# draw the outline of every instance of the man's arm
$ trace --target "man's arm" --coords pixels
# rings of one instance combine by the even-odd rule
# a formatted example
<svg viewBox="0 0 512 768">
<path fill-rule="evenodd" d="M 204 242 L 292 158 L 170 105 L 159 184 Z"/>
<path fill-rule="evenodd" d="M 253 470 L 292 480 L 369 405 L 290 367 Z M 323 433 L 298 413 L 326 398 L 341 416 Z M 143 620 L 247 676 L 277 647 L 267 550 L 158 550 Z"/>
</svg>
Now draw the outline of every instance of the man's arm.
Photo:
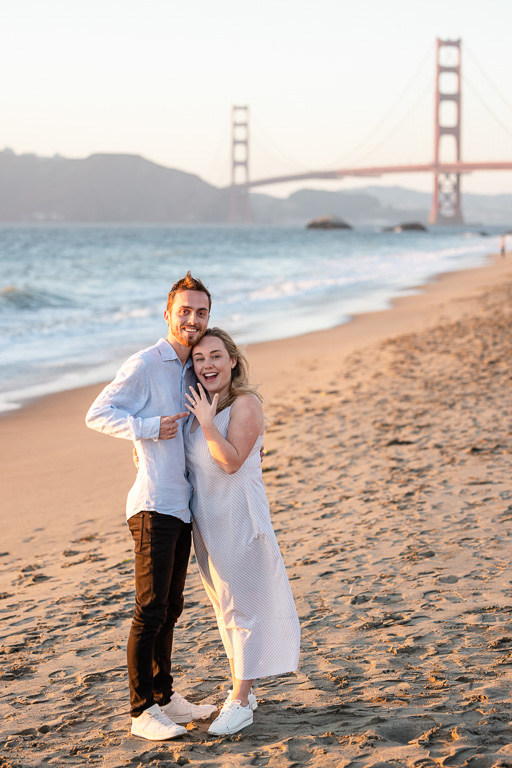
<svg viewBox="0 0 512 768">
<path fill-rule="evenodd" d="M 137 415 L 147 403 L 150 395 L 147 373 L 144 362 L 141 358 L 134 357 L 125 362 L 118 372 L 114 381 L 107 385 L 94 402 L 86 415 L 86 425 L 90 428 L 109 435 L 134 441 L 142 439 L 158 439 L 160 432 L 160 416 L 142 418 Z"/>
</svg>

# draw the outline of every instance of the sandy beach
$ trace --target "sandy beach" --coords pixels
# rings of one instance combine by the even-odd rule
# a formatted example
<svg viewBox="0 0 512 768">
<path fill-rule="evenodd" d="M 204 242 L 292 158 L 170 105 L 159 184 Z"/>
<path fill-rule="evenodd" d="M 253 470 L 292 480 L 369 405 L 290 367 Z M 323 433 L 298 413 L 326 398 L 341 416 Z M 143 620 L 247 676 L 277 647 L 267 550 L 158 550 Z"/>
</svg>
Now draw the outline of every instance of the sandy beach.
<svg viewBox="0 0 512 768">
<path fill-rule="evenodd" d="M 264 474 L 275 528 L 291 582 L 302 627 L 301 667 L 297 674 L 257 682 L 255 724 L 229 738 L 210 737 L 207 723 L 190 725 L 187 738 L 153 744 L 130 736 L 125 649 L 133 603 L 133 557 L 124 512 L 126 493 L 134 478 L 130 443 L 90 432 L 83 423 L 86 410 L 101 387 L 87 387 L 43 398 L 0 418 L 2 490 L 0 701 L 0 767 L 9 768 L 44 766 L 190 766 L 196 768 L 247 766 L 332 768 L 451 767 L 488 768 L 512 766 L 512 578 L 510 569 L 512 508 L 511 463 L 512 253 L 479 269 L 445 274 L 413 296 L 400 297 L 390 310 L 362 315 L 338 328 L 248 348 L 254 382 L 260 382 L 269 424 L 265 440 Z M 211 609 L 192 559 L 186 591 L 186 607 L 176 634 L 174 665 L 177 690 L 194 701 L 223 702 L 228 685 L 228 669 Z"/>
</svg>

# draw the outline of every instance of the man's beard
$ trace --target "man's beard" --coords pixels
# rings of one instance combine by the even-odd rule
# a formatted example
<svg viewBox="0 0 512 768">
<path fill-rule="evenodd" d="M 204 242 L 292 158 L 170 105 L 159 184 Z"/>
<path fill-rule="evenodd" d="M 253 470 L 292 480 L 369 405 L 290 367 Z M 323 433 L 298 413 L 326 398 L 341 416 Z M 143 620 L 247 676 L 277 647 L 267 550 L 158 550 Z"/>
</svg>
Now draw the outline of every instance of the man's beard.
<svg viewBox="0 0 512 768">
<path fill-rule="evenodd" d="M 184 346 L 191 347 L 198 343 L 198 342 L 202 337 L 205 333 L 200 328 L 196 328 L 195 334 L 192 338 L 189 334 L 181 332 L 182 327 L 186 327 L 186 324 L 182 326 L 178 324 L 173 325 L 175 326 L 171 326 L 171 331 L 172 335 L 178 342 Z"/>
</svg>

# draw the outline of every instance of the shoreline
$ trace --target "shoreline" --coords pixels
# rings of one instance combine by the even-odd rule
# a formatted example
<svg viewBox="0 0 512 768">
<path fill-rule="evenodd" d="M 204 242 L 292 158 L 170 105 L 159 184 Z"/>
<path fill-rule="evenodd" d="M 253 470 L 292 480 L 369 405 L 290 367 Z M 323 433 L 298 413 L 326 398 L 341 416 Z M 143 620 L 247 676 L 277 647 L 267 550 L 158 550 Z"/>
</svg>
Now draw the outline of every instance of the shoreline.
<svg viewBox="0 0 512 768">
<path fill-rule="evenodd" d="M 247 345 L 252 381 L 265 380 L 265 386 L 272 392 L 272 383 L 265 374 L 266 360 L 270 353 L 276 361 L 284 361 L 293 365 L 297 358 L 301 360 L 300 367 L 306 364 L 309 353 L 304 352 L 310 345 L 314 347 L 315 355 L 329 354 L 331 344 L 336 344 L 337 351 L 346 356 L 362 348 L 408 332 L 423 329 L 442 320 L 454 318 L 465 313 L 465 309 L 459 309 L 452 303 L 474 298 L 503 277 L 512 276 L 512 250 L 502 257 L 498 254 L 488 254 L 486 264 L 474 268 L 438 273 L 425 283 L 405 290 L 414 293 L 393 298 L 388 308 L 352 315 L 348 322 L 326 329 L 287 338 Z"/>
<path fill-rule="evenodd" d="M 376 768 L 386 765 L 428 766 L 498 766 L 510 763 L 512 639 L 510 635 L 511 458 L 512 261 L 509 256 L 472 271 L 444 273 L 417 295 L 398 298 L 391 309 L 364 315 L 330 330 L 248 347 L 254 382 L 261 381 L 268 421 L 263 469 L 274 528 L 286 565 L 302 628 L 301 663 L 297 674 L 258 680 L 256 722 L 234 738 L 217 739 L 207 733 L 209 722 L 189 724 L 187 735 L 172 742 L 148 743 L 130 737 L 125 647 L 133 609 L 133 552 L 124 514 L 126 495 L 135 475 L 129 442 L 94 433 L 84 426 L 85 413 L 102 384 L 50 395 L 0 418 L 0 461 L 3 469 L 2 548 L 0 555 L 0 611 L 3 621 L 0 715 L 3 725 L 0 747 L 8 765 L 37 768 L 43 764 L 111 768 L 131 764 L 187 764 L 191 768 L 249 768 L 253 765 Z M 185 591 L 185 611 L 177 627 L 173 667 L 178 691 L 193 701 L 220 704 L 225 699 L 229 672 L 211 608 L 192 558 Z"/>
<path fill-rule="evenodd" d="M 512 255 L 512 250 L 503 259 L 499 254 L 493 253 L 487 254 L 485 263 L 476 267 L 437 273 L 424 283 L 402 289 L 408 295 L 399 295 L 390 299 L 389 306 L 384 309 L 364 312 L 353 315 L 344 323 L 327 328 L 273 340 L 249 343 L 243 346 L 248 352 L 252 379 L 259 378 L 254 376 L 252 358 L 260 358 L 259 350 L 287 345 L 293 346 L 296 353 L 301 346 L 301 339 L 307 344 L 310 338 L 313 342 L 327 334 L 337 334 L 342 329 L 357 323 L 361 326 L 351 339 L 350 331 L 342 340 L 350 350 L 365 343 L 371 343 L 386 336 L 371 328 L 373 320 L 397 309 L 407 312 L 410 303 L 431 292 L 431 286 L 437 286 L 443 281 L 451 276 L 461 276 L 464 283 L 464 277 L 480 273 L 501 262 L 507 263 Z M 4 418 L 18 414 L 25 409 L 33 406 L 42 401 L 53 401 L 70 392 L 99 392 L 112 379 L 106 379 L 95 383 L 72 387 L 23 399 L 13 407 L 0 410 L 0 423 Z M 421 302 L 421 313 L 425 312 L 425 302 Z M 445 293 L 439 289 L 440 294 Z M 452 288 L 458 293 L 457 288 Z M 459 295 L 463 295 L 464 290 Z"/>
</svg>

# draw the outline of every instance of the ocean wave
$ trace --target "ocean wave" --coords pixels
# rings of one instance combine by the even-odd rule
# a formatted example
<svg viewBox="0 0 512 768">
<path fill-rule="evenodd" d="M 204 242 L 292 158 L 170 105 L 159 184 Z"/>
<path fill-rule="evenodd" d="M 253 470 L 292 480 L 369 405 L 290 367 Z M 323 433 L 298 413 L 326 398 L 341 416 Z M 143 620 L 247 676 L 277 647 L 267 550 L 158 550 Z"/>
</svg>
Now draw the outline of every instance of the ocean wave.
<svg viewBox="0 0 512 768">
<path fill-rule="evenodd" d="M 286 297 L 291 297 L 321 289 L 351 282 L 349 278 L 344 276 L 337 279 L 319 279 L 287 280 L 283 282 L 276 283 L 272 283 L 250 292 L 249 295 L 250 300 L 256 301 Z"/>
<path fill-rule="evenodd" d="M 134 318 L 139 319 L 143 319 L 151 317 L 157 314 L 160 307 L 156 309 L 152 307 L 136 307 L 138 308 L 126 309 L 119 309 L 112 313 L 112 319 L 116 322 Z"/>
<path fill-rule="evenodd" d="M 372 282 L 378 287 L 387 280 L 390 286 L 394 286 L 397 282 L 414 285 L 418 279 L 422 282 L 426 277 L 452 268 L 452 263 L 464 257 L 469 258 L 489 253 L 489 243 L 470 245 L 431 249 L 406 249 L 399 251 L 395 248 L 388 253 L 384 250 L 360 254 L 357 259 L 349 259 L 330 264 L 326 263 L 320 271 L 322 276 L 311 275 L 293 279 L 276 280 L 249 291 L 247 295 L 250 302 L 272 301 L 281 299 L 286 300 L 311 295 L 325 294 L 332 289 L 362 290 L 365 294 Z"/>
<path fill-rule="evenodd" d="M 183 263 L 208 284 L 214 298 L 212 324 L 227 328 L 244 344 L 330 328 L 361 312 L 386 308 L 394 296 L 411 293 L 411 287 L 425 284 L 440 272 L 483 265 L 487 254 L 500 249 L 494 235 L 476 240 L 440 230 L 431 233 L 390 235 L 365 231 L 343 239 L 313 238 L 305 230 L 268 228 L 244 231 L 237 229 L 144 229 L 144 241 L 132 247 L 133 229 L 89 228 L 85 245 L 83 228 L 45 228 L 44 235 L 32 228 L 13 230 L 11 242 L 1 250 L 2 278 L 0 285 L 0 383 L 0 411 L 42 394 L 77 386 L 97 375 L 97 382 L 113 376 L 119 359 L 151 344 L 167 330 L 162 316 L 167 289 L 177 275 L 177 262 L 153 255 L 184 246 L 179 274 L 185 270 Z M 97 365 L 109 366 L 97 374 Z M 37 339 L 33 333 L 33 322 L 37 324 Z"/>
<path fill-rule="evenodd" d="M 63 306 L 70 304 L 71 300 L 67 297 L 61 294 L 44 290 L 27 287 L 24 288 L 12 285 L 8 285 L 0 288 L 0 311 L 4 311 L 21 310 L 21 311 Z"/>
</svg>

